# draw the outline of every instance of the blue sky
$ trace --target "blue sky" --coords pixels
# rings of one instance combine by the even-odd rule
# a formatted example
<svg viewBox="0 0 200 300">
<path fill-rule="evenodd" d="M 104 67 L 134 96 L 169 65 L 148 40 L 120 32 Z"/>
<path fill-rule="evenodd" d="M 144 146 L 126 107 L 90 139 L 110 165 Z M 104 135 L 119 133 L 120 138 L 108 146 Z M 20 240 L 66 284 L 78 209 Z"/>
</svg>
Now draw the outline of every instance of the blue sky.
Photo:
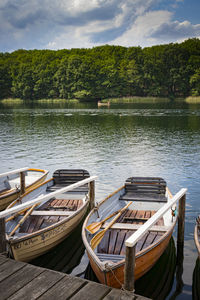
<svg viewBox="0 0 200 300">
<path fill-rule="evenodd" d="M 55 0 L 0 0 L 0 52 L 10 52 L 19 49 L 54 49 L 89 48 L 105 44 L 127 46 L 138 46 L 145 47 L 159 44 L 181 42 L 186 39 L 195 37 L 200 38 L 200 0 Z"/>
</svg>

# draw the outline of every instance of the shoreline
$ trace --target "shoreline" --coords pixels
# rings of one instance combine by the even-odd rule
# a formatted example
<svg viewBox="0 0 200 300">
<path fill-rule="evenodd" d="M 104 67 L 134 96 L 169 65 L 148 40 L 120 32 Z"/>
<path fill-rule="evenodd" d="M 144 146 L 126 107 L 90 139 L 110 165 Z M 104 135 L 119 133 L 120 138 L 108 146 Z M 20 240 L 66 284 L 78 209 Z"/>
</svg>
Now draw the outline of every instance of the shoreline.
<svg viewBox="0 0 200 300">
<path fill-rule="evenodd" d="M 134 96 L 132 97 L 111 98 L 104 99 L 100 101 L 103 103 L 107 103 L 109 100 L 110 104 L 119 104 L 140 103 L 174 103 L 179 103 L 196 104 L 200 104 L 200 96 L 191 96 L 184 98 L 177 98 L 173 99 L 173 100 L 169 98 L 149 97 L 140 97 Z M 47 99 L 29 100 L 25 100 L 18 98 L 9 98 L 5 99 L 0 99 L 0 103 L 5 104 L 9 104 L 7 103 L 13 104 L 13 103 L 17 104 L 21 104 L 25 102 L 46 103 L 57 103 L 66 102 L 70 104 L 71 103 L 95 103 L 97 102 L 93 100 L 91 101 L 81 101 L 77 99 Z"/>
</svg>

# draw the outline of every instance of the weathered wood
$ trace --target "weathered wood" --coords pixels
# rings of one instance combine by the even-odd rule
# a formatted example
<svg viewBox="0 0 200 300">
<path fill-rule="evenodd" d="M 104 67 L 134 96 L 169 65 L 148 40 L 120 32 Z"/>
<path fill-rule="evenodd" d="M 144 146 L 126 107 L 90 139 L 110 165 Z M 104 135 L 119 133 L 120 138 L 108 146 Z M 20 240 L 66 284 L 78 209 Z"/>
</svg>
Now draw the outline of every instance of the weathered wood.
<svg viewBox="0 0 200 300">
<path fill-rule="evenodd" d="M 94 208 L 95 204 L 95 181 L 91 181 L 89 184 L 89 191 L 90 205 L 90 210 Z"/>
<path fill-rule="evenodd" d="M 25 192 L 25 173 L 24 172 L 20 172 L 20 192 L 22 196 Z"/>
<path fill-rule="evenodd" d="M 0 253 L 2 253 L 6 251 L 6 243 L 5 228 L 5 219 L 3 218 L 1 219 L 0 220 Z"/>
<path fill-rule="evenodd" d="M 1 264 L 0 269 L 0 282 L 6 278 L 10 276 L 17 271 L 24 267 L 26 265 L 22 262 L 18 262 L 14 260 L 8 259 L 5 258 L 5 263 Z"/>
<path fill-rule="evenodd" d="M 126 247 L 126 257 L 125 261 L 124 278 L 124 286 L 125 290 L 132 291 L 134 292 L 134 278 L 135 260 L 135 255 L 136 247 L 134 246 L 132 247 Z"/>
<path fill-rule="evenodd" d="M 185 193 L 181 198 L 179 202 L 178 217 L 178 226 L 177 239 L 177 243 L 184 243 L 184 232 L 185 216 L 185 206 L 186 198 Z"/>
<path fill-rule="evenodd" d="M 79 300 L 98 299 L 102 299 L 110 292 L 111 288 L 107 286 L 102 285 L 94 282 L 88 282 L 88 284 L 84 286 L 83 287 L 83 288 L 79 290 L 79 292 L 74 295 L 71 299 L 74 300 Z"/>
<path fill-rule="evenodd" d="M 126 300 L 130 299 L 145 300 L 147 298 L 120 290 L 114 289 L 110 287 L 83 279 L 75 277 L 62 273 L 45 269 L 43 268 L 12 260 L 0 255 L 0 261 L 2 262 L 0 265 L 0 297 L 2 300 L 7 299 L 13 300 L 24 299 L 22 300 L 37 299 L 45 300 L 54 299 L 61 299 L 84 300 L 93 299 L 100 300 L 117 299 Z"/>
<path fill-rule="evenodd" d="M 88 283 L 84 280 L 79 278 L 73 278 L 69 276 L 65 275 L 65 277 L 64 277 L 54 285 L 47 291 L 42 295 L 40 299 L 42 300 L 57 299 L 68 299 L 71 297 L 84 286 Z"/>
<path fill-rule="evenodd" d="M 0 294 L 1 300 L 7 299 L 11 296 L 17 291 L 22 288 L 31 281 L 44 271 L 44 269 L 37 267 L 39 268 L 34 267 L 30 265 L 24 265 L 9 276 L 4 280 L 0 282 Z"/>
<path fill-rule="evenodd" d="M 35 278 L 28 283 L 24 288 L 19 290 L 13 294 L 10 298 L 10 300 L 19 299 L 27 300 L 32 299 L 36 299 L 39 297 L 55 284 L 57 282 L 61 280 L 64 276 L 64 274 L 56 272 L 52 272 L 48 270 L 46 270 L 40 274 Z"/>
</svg>

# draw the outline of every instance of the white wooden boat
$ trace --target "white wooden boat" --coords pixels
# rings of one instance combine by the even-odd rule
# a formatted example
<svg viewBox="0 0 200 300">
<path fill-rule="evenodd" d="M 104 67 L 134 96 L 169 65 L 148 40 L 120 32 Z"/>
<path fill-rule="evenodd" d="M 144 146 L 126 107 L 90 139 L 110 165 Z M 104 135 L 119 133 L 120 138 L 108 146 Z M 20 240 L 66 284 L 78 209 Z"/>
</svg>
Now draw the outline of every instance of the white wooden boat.
<svg viewBox="0 0 200 300">
<path fill-rule="evenodd" d="M 64 169 L 55 171 L 52 178 L 38 186 L 37 188 L 24 194 L 21 200 L 23 204 L 32 199 L 46 199 L 36 204 L 31 205 L 28 209 L 22 210 L 22 215 L 19 211 L 6 219 L 6 237 L 10 253 L 13 258 L 20 261 L 29 261 L 43 254 L 58 244 L 70 234 L 83 219 L 88 211 L 90 203 L 88 184 L 79 187 L 69 192 L 63 192 L 70 185 L 84 179 L 89 179 L 89 173 L 84 170 L 68 170 Z M 15 205 L 11 208 L 14 209 Z"/>
<path fill-rule="evenodd" d="M 200 258 L 200 216 L 198 216 L 196 220 L 196 223 L 194 231 L 194 238 L 195 244 L 198 252 L 199 260 Z"/>
<path fill-rule="evenodd" d="M 39 169 L 27 168 L 22 168 L 24 169 L 20 169 L 0 174 L 0 211 L 6 208 L 11 202 L 19 197 L 22 191 L 21 190 L 21 182 L 20 173 L 24 172 L 25 174 L 24 182 L 25 184 L 25 191 L 29 191 L 34 188 L 41 183 L 46 180 L 47 174 L 48 176 L 48 171 Z"/>
<path fill-rule="evenodd" d="M 131 177 L 126 180 L 125 185 L 107 197 L 102 201 L 90 212 L 83 225 L 82 236 L 92 269 L 101 283 L 117 288 L 121 288 L 124 282 L 125 252 L 125 241 L 159 210 L 171 201 L 172 195 L 166 186 L 166 182 L 161 178 L 157 178 Z M 136 280 L 146 273 L 152 267 L 162 254 L 170 241 L 177 218 L 173 210 L 169 209 L 150 229 L 136 244 L 135 268 L 135 272 L 134 276 Z M 112 216 L 109 223 L 105 222 L 109 219 L 109 216 Z"/>
</svg>

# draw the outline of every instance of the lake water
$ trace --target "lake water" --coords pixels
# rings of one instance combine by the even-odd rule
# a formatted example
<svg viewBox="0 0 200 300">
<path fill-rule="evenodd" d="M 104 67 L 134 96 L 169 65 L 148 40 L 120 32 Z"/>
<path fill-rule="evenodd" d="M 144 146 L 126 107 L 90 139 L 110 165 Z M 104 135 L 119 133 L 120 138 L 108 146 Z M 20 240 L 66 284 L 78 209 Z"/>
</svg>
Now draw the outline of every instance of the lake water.
<svg viewBox="0 0 200 300">
<path fill-rule="evenodd" d="M 200 188 L 200 105 L 175 104 L 141 104 L 113 105 L 109 108 L 99 108 L 94 104 L 88 104 L 70 105 L 63 102 L 55 104 L 46 103 L 10 105 L 0 104 L 0 146 L 1 164 L 0 173 L 22 167 L 31 167 L 47 169 L 51 175 L 58 168 L 83 168 L 88 170 L 91 175 L 97 175 L 96 188 L 96 201 L 100 201 L 104 197 L 122 185 L 129 176 L 156 176 L 163 177 L 167 182 L 173 194 L 183 187 L 188 188 L 186 203 L 185 243 L 184 252 L 183 275 L 182 274 L 183 288 L 179 295 L 173 297 L 176 287 L 176 276 L 174 276 L 172 286 L 168 298 L 185 299 L 192 299 L 192 277 L 195 266 L 197 255 L 193 239 L 193 233 L 196 215 L 200 214 L 199 196 Z M 176 230 L 173 238 L 176 242 Z"/>
</svg>

